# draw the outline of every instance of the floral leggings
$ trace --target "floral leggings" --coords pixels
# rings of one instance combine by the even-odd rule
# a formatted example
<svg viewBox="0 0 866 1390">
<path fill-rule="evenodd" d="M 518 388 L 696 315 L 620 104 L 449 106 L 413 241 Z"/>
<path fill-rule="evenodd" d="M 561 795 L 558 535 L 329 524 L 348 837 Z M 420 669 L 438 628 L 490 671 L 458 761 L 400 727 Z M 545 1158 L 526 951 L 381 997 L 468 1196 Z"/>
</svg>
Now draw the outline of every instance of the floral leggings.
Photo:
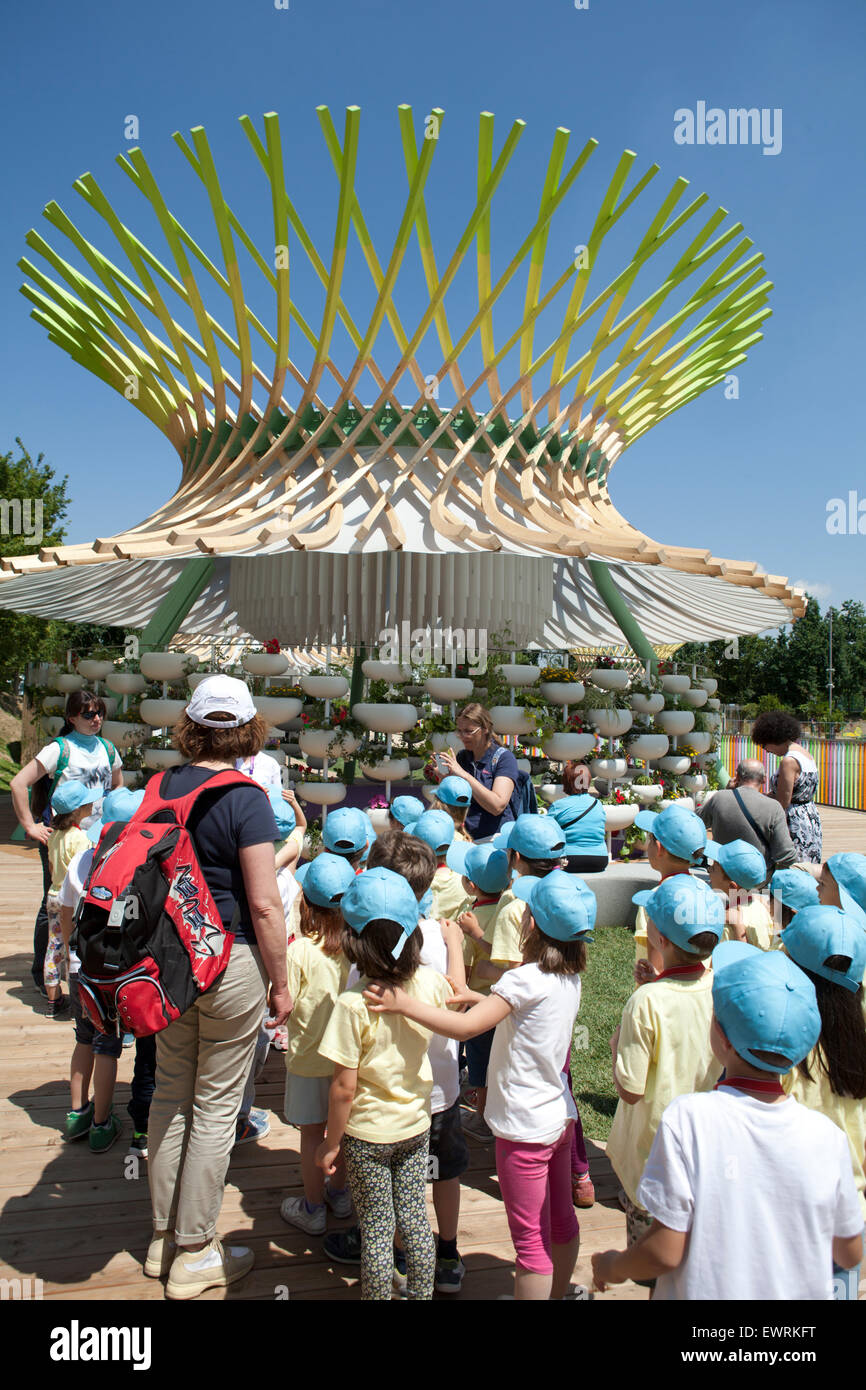
<svg viewBox="0 0 866 1390">
<path fill-rule="evenodd" d="M 407 1275 L 407 1298 L 417 1300 L 432 1300 L 435 1269 L 435 1245 L 427 1214 L 425 1197 L 430 1129 L 411 1139 L 389 1144 L 373 1143 L 344 1135 L 343 1147 L 350 1190 L 361 1228 L 361 1290 L 363 1300 L 391 1300 L 394 1267 L 393 1246 L 395 1225 L 405 1247 Z"/>
<path fill-rule="evenodd" d="M 60 986 L 66 955 L 62 937 L 60 922 L 60 907 L 58 895 L 50 891 L 46 899 L 46 907 L 49 929 L 48 943 L 44 960 L 44 982 L 46 986 Z"/>
</svg>

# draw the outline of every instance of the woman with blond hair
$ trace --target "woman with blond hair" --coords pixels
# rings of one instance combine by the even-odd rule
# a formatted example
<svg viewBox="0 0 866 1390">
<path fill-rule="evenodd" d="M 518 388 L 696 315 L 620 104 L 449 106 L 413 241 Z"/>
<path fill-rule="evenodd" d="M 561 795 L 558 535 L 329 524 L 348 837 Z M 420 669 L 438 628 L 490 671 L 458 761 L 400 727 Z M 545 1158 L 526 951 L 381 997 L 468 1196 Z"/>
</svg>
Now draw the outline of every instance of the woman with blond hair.
<svg viewBox="0 0 866 1390">
<path fill-rule="evenodd" d="M 514 754 L 495 738 L 490 712 L 478 702 L 470 702 L 461 709 L 455 725 L 463 747 L 457 754 L 452 748 L 439 756 L 448 774 L 464 778 L 472 791 L 472 801 L 465 818 L 464 828 L 475 842 L 489 840 L 506 824 L 516 818 L 511 803 L 518 780 L 518 765 Z"/>
</svg>

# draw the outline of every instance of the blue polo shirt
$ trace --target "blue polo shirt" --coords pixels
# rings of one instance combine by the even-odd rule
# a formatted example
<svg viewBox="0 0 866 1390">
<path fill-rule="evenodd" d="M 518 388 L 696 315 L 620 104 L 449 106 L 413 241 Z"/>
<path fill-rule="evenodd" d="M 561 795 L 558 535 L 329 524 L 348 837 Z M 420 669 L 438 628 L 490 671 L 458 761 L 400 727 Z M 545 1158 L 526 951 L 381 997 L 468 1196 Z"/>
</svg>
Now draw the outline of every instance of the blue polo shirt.
<svg viewBox="0 0 866 1390">
<path fill-rule="evenodd" d="M 492 743 L 477 762 L 469 750 L 464 748 L 457 753 L 457 763 L 486 788 L 491 788 L 496 777 L 508 777 L 517 785 L 519 771 L 516 758 L 510 749 Z M 475 840 L 485 839 L 497 833 L 501 826 L 515 819 L 510 804 L 506 804 L 502 812 L 497 815 L 482 808 L 473 798 L 464 822 L 465 830 Z M 495 756 L 496 762 L 495 773 L 492 766 Z"/>
<path fill-rule="evenodd" d="M 605 816 L 603 806 L 599 800 L 587 793 L 580 793 L 560 799 L 551 806 L 548 813 L 558 822 L 566 837 L 565 854 L 590 856 L 607 855 L 608 851 L 605 833 Z"/>
</svg>

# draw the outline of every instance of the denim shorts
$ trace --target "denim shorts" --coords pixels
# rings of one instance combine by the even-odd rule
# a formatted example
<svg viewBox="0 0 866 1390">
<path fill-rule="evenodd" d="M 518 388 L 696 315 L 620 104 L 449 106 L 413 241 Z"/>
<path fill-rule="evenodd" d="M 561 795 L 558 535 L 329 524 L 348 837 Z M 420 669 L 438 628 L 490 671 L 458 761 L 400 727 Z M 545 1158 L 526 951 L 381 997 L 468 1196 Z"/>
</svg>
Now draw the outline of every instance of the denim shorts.
<svg viewBox="0 0 866 1390">
<path fill-rule="evenodd" d="M 122 1052 L 122 1037 L 117 1033 L 104 1034 L 95 1029 L 89 1018 L 84 1012 L 81 1002 L 78 986 L 78 972 L 70 975 L 69 986 L 72 1002 L 74 1026 L 74 1034 L 76 1042 L 91 1047 L 95 1055 L 103 1055 L 119 1058 Z"/>
<path fill-rule="evenodd" d="M 284 1110 L 286 1122 L 295 1127 L 314 1124 L 326 1124 L 328 1115 L 329 1094 L 331 1077 L 307 1077 L 287 1073 L 285 1087 Z"/>
<path fill-rule="evenodd" d="M 445 1181 L 459 1177 L 468 1168 L 469 1160 L 468 1148 L 462 1128 L 459 1098 L 452 1106 L 445 1110 L 432 1115 L 429 1150 L 428 1181 Z"/>
<path fill-rule="evenodd" d="M 473 1087 L 483 1086 L 487 1085 L 487 1072 L 495 1029 L 491 1029 L 466 1041 L 466 1054 L 468 1073 L 468 1084 Z"/>
</svg>

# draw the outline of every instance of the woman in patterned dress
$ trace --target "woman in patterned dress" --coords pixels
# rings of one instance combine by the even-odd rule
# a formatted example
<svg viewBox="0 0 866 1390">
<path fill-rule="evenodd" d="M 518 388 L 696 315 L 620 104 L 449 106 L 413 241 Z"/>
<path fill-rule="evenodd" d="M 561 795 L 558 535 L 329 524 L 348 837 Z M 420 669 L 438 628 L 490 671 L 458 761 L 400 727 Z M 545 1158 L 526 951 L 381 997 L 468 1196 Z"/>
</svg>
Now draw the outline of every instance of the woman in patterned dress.
<svg viewBox="0 0 866 1390">
<path fill-rule="evenodd" d="M 792 714 L 780 710 L 759 715 L 752 730 L 752 739 L 766 751 L 779 757 L 781 761 L 779 768 L 772 776 L 769 793 L 785 808 L 790 834 L 800 861 L 818 863 L 822 861 L 822 831 L 818 809 L 813 800 L 818 788 L 818 770 L 814 761 L 805 749 L 800 746 L 801 724 Z"/>
</svg>

